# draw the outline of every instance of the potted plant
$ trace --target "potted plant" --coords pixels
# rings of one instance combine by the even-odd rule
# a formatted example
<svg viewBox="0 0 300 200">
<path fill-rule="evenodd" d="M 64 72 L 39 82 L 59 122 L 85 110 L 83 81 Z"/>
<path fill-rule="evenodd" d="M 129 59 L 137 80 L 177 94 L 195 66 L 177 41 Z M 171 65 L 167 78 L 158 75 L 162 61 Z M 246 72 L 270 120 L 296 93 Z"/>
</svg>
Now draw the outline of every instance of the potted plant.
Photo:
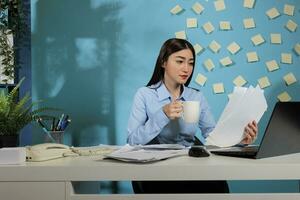
<svg viewBox="0 0 300 200">
<path fill-rule="evenodd" d="M 26 125 L 40 117 L 42 117 L 39 115 L 50 108 L 40 108 L 34 109 L 36 103 L 29 102 L 31 98 L 28 92 L 20 99 L 18 94 L 20 86 L 24 80 L 23 77 L 18 84 L 13 88 L 11 92 L 6 93 L 2 90 L 0 93 L 0 147 L 7 147 L 18 146 L 19 136 L 20 132 Z"/>
</svg>

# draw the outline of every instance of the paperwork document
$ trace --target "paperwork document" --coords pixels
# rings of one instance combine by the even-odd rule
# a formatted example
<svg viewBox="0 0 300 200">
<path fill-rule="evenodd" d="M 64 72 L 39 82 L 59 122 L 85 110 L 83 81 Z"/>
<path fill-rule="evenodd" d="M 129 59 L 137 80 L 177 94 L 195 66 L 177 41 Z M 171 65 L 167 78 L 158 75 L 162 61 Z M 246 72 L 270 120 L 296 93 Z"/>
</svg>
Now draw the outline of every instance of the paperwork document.
<svg viewBox="0 0 300 200">
<path fill-rule="evenodd" d="M 229 147 L 238 144 L 244 137 L 244 129 L 248 123 L 254 120 L 258 123 L 264 113 L 267 109 L 267 103 L 262 90 L 258 86 L 254 89 L 251 85 L 249 88 L 241 87 L 235 87 L 234 91 L 230 98 L 228 103 L 225 108 L 215 128 L 206 139 L 206 145 L 212 145 L 222 147 Z"/>
<path fill-rule="evenodd" d="M 131 162 L 142 163 L 151 162 L 165 159 L 178 156 L 187 155 L 188 153 L 188 149 L 183 146 L 175 144 L 171 144 L 151 145 L 144 145 L 146 146 L 139 145 L 135 146 L 131 146 L 127 144 L 120 149 L 110 154 L 105 156 L 105 158 L 109 158 L 127 162 Z"/>
</svg>

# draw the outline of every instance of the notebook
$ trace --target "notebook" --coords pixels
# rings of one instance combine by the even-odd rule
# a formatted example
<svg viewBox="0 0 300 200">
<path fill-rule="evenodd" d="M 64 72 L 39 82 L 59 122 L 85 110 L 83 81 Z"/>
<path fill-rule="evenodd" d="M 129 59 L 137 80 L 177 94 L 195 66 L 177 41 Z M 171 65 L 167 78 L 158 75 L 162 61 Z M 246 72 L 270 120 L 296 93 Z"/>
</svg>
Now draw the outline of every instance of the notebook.
<svg viewBox="0 0 300 200">
<path fill-rule="evenodd" d="M 300 102 L 277 102 L 274 108 L 270 118 L 263 137 L 260 146 L 233 147 L 228 148 L 212 149 L 210 152 L 214 154 L 228 156 L 240 157 L 249 158 L 254 158 L 256 159 L 270 157 L 300 152 Z"/>
</svg>

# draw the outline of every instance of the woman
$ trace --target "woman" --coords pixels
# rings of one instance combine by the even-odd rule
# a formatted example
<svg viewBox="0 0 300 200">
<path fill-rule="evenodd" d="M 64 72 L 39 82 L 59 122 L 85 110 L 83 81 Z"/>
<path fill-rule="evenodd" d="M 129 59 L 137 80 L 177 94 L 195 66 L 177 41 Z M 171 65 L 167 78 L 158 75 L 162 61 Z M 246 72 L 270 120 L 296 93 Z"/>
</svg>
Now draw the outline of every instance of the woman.
<svg viewBox="0 0 300 200">
<path fill-rule="evenodd" d="M 216 125 L 207 102 L 202 93 L 198 90 L 188 87 L 192 77 L 196 60 L 195 53 L 193 46 L 187 40 L 173 38 L 166 41 L 161 48 L 152 77 L 146 87 L 140 88 L 135 95 L 133 105 L 128 124 L 128 133 L 127 142 L 132 145 L 139 144 L 145 145 L 148 144 L 181 144 L 187 146 L 195 145 L 195 133 L 199 127 L 204 138 L 206 138 Z M 190 181 L 186 182 L 180 181 L 145 181 L 141 182 L 133 182 L 133 188 L 136 193 L 182 193 L 187 192 L 192 193 L 229 192 L 226 181 Z M 199 122 L 196 124 L 187 124 L 181 119 L 182 107 L 182 101 L 194 101 L 200 101 L 200 106 L 201 110 Z M 241 142 L 243 144 L 249 144 L 253 142 L 257 135 L 257 125 L 254 120 L 245 127 L 244 138 Z"/>
</svg>

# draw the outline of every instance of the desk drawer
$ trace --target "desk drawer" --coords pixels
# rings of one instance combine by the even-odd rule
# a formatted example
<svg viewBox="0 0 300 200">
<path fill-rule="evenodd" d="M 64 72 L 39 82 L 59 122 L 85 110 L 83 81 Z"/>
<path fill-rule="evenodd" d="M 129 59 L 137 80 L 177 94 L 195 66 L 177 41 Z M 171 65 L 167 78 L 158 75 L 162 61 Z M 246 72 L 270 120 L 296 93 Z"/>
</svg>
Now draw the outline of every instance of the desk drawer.
<svg viewBox="0 0 300 200">
<path fill-rule="evenodd" d="M 1 199 L 10 200 L 61 200 L 65 200 L 65 182 L 0 182 L 0 189 Z"/>
</svg>

